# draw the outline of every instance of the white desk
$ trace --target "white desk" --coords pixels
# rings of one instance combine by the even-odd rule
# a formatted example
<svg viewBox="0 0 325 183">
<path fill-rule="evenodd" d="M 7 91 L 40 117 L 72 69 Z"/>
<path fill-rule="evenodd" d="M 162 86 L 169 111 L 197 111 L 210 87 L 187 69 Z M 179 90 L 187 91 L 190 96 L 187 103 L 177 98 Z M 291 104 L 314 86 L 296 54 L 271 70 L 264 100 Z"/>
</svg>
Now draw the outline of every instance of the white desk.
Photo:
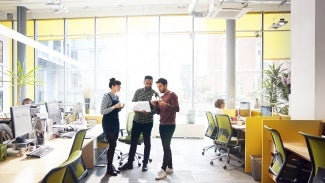
<svg viewBox="0 0 325 183">
<path fill-rule="evenodd" d="M 68 157 L 73 141 L 73 139 L 56 138 L 46 142 L 45 146 L 46 145 L 50 146 L 54 148 L 54 150 L 41 158 L 27 158 L 26 155 L 19 157 L 8 156 L 7 160 L 0 162 L 0 181 L 4 183 L 23 183 L 31 183 L 38 182 L 52 169 L 58 166 L 64 162 Z M 95 165 L 95 159 L 94 150 L 96 142 L 97 136 L 103 132 L 101 126 L 102 125 L 97 125 L 91 129 L 87 131 L 87 134 L 91 134 L 93 137 L 90 139 L 85 139 L 83 145 L 83 157 L 85 161 L 86 166 L 90 168 Z"/>
</svg>

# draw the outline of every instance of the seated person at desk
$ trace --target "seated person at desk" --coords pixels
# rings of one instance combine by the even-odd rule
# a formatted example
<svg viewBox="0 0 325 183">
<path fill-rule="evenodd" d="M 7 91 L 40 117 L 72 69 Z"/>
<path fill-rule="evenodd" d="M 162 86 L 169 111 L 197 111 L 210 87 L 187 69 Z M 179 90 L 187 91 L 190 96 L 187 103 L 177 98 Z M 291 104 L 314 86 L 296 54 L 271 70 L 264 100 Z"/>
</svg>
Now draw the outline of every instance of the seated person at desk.
<svg viewBox="0 0 325 183">
<path fill-rule="evenodd" d="M 33 102 L 33 100 L 29 98 L 25 98 L 24 100 L 23 98 L 22 105 L 32 104 Z"/>
<path fill-rule="evenodd" d="M 215 101 L 215 105 L 216 109 L 215 114 L 224 114 L 223 110 L 225 107 L 225 103 L 224 99 L 218 99 Z"/>
</svg>

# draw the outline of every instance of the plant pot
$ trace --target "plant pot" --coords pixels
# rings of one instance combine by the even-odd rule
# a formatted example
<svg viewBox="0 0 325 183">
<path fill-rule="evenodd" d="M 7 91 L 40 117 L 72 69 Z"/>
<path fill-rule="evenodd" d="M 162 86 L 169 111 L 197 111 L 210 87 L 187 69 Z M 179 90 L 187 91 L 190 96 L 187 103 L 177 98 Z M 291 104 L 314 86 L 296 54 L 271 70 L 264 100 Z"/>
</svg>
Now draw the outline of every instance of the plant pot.
<svg viewBox="0 0 325 183">
<path fill-rule="evenodd" d="M 85 104 L 85 113 L 88 114 L 89 114 L 90 108 L 90 98 L 84 98 Z"/>
</svg>

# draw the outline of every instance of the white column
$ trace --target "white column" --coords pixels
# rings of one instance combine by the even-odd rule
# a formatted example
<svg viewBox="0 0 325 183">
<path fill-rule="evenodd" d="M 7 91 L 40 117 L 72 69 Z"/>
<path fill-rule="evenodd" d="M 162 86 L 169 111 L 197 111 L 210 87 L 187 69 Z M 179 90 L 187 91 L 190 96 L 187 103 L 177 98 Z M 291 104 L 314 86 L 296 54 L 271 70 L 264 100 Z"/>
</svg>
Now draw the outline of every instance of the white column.
<svg viewBox="0 0 325 183">
<path fill-rule="evenodd" d="M 234 109 L 235 107 L 235 94 L 236 86 L 235 88 L 236 74 L 236 66 L 235 57 L 236 49 L 236 21 L 234 20 L 226 20 L 226 107 L 230 109 Z"/>
<path fill-rule="evenodd" d="M 325 0 L 312 0 L 308 1 L 302 0 L 295 0 L 291 2 L 291 49 L 291 58 L 292 62 L 291 67 L 292 72 L 291 99 L 291 104 L 290 109 L 292 119 L 325 119 L 325 60 L 325 38 L 324 34 L 325 30 L 325 23 L 324 19 L 325 15 Z"/>
</svg>

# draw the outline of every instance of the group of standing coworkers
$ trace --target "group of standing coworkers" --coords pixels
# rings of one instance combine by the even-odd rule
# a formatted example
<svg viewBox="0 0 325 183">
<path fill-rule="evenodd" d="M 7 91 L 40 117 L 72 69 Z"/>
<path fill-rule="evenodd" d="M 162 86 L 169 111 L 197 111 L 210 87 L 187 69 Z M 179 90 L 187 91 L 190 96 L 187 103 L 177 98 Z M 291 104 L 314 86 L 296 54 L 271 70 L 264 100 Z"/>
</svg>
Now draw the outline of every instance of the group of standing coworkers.
<svg viewBox="0 0 325 183">
<path fill-rule="evenodd" d="M 114 176 L 116 176 L 120 171 L 133 169 L 133 163 L 139 138 L 142 132 L 144 141 L 144 156 L 142 170 L 144 172 L 148 170 L 148 166 L 147 166 L 150 154 L 151 146 L 151 133 L 153 125 L 153 114 L 160 114 L 160 122 L 159 131 L 162 143 L 164 155 L 163 156 L 163 162 L 161 167 L 156 176 L 157 180 L 163 179 L 169 174 L 173 173 L 172 154 L 170 146 L 171 141 L 176 125 L 175 118 L 176 120 L 176 112 L 179 112 L 178 96 L 167 88 L 168 84 L 167 79 L 161 78 L 156 81 L 157 87 L 159 91 L 162 95 L 159 100 L 150 102 L 151 112 L 139 111 L 134 111 L 135 115 L 133 121 L 133 125 L 131 133 L 131 145 L 130 145 L 128 161 L 117 170 L 112 163 L 119 131 L 119 123 L 118 112 L 125 106 L 120 103 L 116 92 L 119 92 L 120 88 L 121 82 L 112 78 L 109 85 L 110 91 L 104 95 L 101 106 L 101 114 L 103 114 L 103 119 L 102 124 L 104 132 L 108 140 L 109 148 L 107 152 L 107 174 Z M 132 100 L 133 102 L 142 101 L 150 101 L 153 96 L 157 97 L 158 93 L 152 89 L 153 80 L 152 76 L 145 76 L 144 81 L 144 88 L 137 89 Z"/>
</svg>

